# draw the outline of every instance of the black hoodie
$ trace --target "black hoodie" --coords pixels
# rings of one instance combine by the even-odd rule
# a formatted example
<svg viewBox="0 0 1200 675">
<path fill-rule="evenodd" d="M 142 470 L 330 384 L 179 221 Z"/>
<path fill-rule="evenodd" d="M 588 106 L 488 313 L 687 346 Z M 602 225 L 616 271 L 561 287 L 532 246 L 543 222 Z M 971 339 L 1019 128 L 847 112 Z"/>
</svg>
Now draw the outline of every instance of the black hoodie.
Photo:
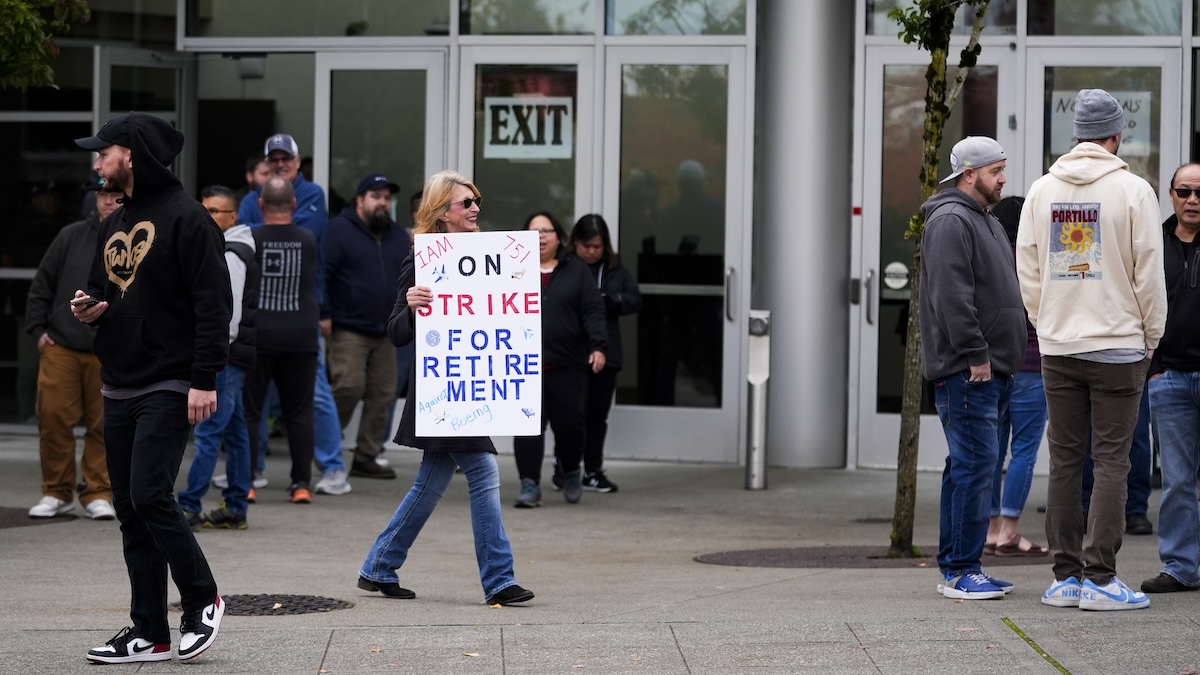
<svg viewBox="0 0 1200 675">
<path fill-rule="evenodd" d="M 109 389 L 139 389 L 170 381 L 185 381 L 194 389 L 215 390 L 216 374 L 227 362 L 229 325 L 232 315 L 232 297 L 221 232 L 200 203 L 187 194 L 169 167 L 183 147 L 184 136 L 167 122 L 145 113 L 129 113 L 134 194 L 122 198 L 122 207 L 102 221 L 87 292 L 110 304 L 98 320 L 94 349 L 100 361 L 102 382 Z"/>
</svg>

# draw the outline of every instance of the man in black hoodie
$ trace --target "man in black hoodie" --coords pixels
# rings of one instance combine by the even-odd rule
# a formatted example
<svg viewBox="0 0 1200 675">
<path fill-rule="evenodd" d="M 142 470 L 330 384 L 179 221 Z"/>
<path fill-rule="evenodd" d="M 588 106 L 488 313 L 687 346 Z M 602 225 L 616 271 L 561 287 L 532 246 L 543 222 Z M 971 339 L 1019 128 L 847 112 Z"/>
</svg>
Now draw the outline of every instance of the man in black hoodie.
<svg viewBox="0 0 1200 675">
<path fill-rule="evenodd" d="M 108 664 L 171 659 L 171 637 L 167 617 L 168 569 L 178 588 L 183 611 L 178 649 L 180 659 L 192 659 L 209 648 L 217 634 L 225 608 L 205 557 L 172 495 L 191 427 L 216 411 L 216 375 L 227 364 L 232 300 L 221 232 L 201 205 L 187 194 L 169 167 L 183 147 L 184 136 L 167 122 L 150 115 L 134 112 L 106 123 L 94 136 L 75 140 L 79 147 L 99 153 L 93 167 L 104 182 L 103 190 L 122 193 L 122 207 L 101 222 L 87 292 L 76 290 L 71 310 L 80 321 L 98 326 L 93 349 L 100 360 L 108 466 L 130 582 L 132 625 L 86 655 L 89 661 Z"/>
</svg>

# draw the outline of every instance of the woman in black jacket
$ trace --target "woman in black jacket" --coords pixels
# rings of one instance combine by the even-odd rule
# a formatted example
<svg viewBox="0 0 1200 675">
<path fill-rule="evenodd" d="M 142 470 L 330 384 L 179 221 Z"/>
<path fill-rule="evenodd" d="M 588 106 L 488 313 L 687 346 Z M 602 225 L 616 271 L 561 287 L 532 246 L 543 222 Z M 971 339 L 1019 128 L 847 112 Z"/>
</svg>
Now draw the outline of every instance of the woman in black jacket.
<svg viewBox="0 0 1200 675">
<path fill-rule="evenodd" d="M 603 302 L 585 264 L 568 254 L 565 230 L 551 213 L 541 211 L 528 216 L 524 229 L 538 231 L 542 288 L 541 292 L 543 391 L 542 436 L 514 438 L 514 453 L 522 487 L 515 506 L 522 509 L 540 506 L 541 490 L 539 485 L 544 454 L 544 432 L 547 422 L 552 426 L 555 438 L 555 457 L 564 477 L 564 495 L 568 503 L 578 503 L 582 490 L 581 462 L 586 436 L 585 416 L 588 373 L 597 373 L 604 369 L 607 347 Z"/>
<path fill-rule="evenodd" d="M 586 409 L 586 441 L 583 455 L 584 473 L 582 484 L 584 490 L 606 493 L 617 491 L 617 485 L 608 480 L 603 470 L 603 450 L 608 427 L 607 418 L 612 406 L 619 372 L 624 362 L 619 322 L 620 316 L 637 312 L 641 306 L 641 297 L 636 281 L 620 261 L 613 249 L 608 227 L 603 217 L 598 214 L 589 214 L 579 218 L 572 231 L 568 247 L 572 254 L 588 266 L 589 274 L 599 291 L 604 304 L 608 342 L 605 365 L 601 371 L 589 373 Z"/>
</svg>

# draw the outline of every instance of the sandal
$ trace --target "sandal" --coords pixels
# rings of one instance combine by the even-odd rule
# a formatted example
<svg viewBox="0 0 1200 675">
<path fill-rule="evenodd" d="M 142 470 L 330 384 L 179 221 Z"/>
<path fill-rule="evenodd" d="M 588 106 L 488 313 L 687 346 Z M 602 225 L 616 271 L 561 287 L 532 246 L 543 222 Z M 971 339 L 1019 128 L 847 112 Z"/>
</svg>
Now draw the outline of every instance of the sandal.
<svg viewBox="0 0 1200 675">
<path fill-rule="evenodd" d="M 1050 551 L 1048 547 L 1037 545 L 1022 536 L 1013 542 L 997 545 L 995 549 L 995 555 L 1002 557 L 1013 557 L 1022 556 L 1037 557 L 1049 555 Z"/>
<path fill-rule="evenodd" d="M 986 542 L 983 548 L 983 554 L 988 555 L 995 555 L 997 548 L 997 544 L 993 542 Z"/>
</svg>

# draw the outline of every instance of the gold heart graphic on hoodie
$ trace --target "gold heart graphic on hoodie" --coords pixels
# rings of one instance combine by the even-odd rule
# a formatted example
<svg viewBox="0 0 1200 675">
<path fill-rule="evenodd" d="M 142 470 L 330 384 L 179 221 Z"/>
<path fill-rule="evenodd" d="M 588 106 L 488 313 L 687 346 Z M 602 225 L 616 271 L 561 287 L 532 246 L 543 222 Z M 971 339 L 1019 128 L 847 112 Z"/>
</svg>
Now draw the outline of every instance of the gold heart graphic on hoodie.
<svg viewBox="0 0 1200 675">
<path fill-rule="evenodd" d="M 147 220 L 138 223 L 127 233 L 119 231 L 110 236 L 105 244 L 103 252 L 105 268 L 109 279 L 120 288 L 122 297 L 134 281 L 137 269 L 151 248 L 155 237 L 155 225 Z"/>
</svg>

